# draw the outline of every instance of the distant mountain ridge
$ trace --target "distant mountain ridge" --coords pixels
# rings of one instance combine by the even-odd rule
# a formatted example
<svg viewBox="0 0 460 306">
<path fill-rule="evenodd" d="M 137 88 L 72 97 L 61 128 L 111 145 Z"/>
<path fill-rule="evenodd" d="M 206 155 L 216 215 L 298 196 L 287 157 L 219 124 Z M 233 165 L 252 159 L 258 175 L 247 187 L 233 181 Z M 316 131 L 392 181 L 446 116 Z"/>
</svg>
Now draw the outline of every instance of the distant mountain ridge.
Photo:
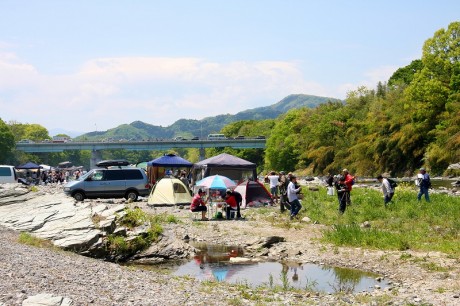
<svg viewBox="0 0 460 306">
<path fill-rule="evenodd" d="M 212 133 L 217 133 L 226 125 L 233 122 L 243 120 L 255 120 L 274 119 L 292 109 L 304 107 L 313 108 L 320 104 L 330 101 L 342 101 L 338 99 L 302 94 L 293 94 L 272 105 L 264 107 L 260 107 L 239 112 L 235 115 L 227 114 L 218 115 L 213 117 L 207 117 L 200 120 L 190 119 L 179 119 L 171 125 L 167 127 L 163 127 L 150 124 L 140 121 L 135 121 L 130 124 L 123 124 L 117 127 L 104 131 L 90 132 L 77 137 L 76 140 L 98 140 L 111 138 L 114 139 L 138 139 L 136 140 L 161 138 L 166 139 L 178 136 L 189 137 L 197 136 L 203 138 Z"/>
</svg>

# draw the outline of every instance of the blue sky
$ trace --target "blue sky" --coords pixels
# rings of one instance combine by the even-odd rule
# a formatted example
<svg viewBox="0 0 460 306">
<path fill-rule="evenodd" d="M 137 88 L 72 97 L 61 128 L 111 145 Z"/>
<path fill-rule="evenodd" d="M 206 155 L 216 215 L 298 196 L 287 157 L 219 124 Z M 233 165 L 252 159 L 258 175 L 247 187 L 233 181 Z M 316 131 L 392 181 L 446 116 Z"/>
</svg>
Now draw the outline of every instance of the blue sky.
<svg viewBox="0 0 460 306">
<path fill-rule="evenodd" d="M 166 126 L 181 118 L 199 119 L 223 113 L 233 114 L 246 109 L 273 104 L 290 94 L 301 93 L 340 98 L 345 98 L 347 92 L 362 85 L 374 88 L 378 81 L 386 81 L 395 70 L 420 57 L 423 43 L 439 29 L 460 18 L 460 1 L 309 1 L 305 0 L 263 1 L 173 1 L 42 1 L 0 0 L 0 117 L 5 121 L 15 120 L 24 123 L 38 123 L 53 131 L 58 128 L 81 132 L 107 129 L 137 120 L 153 124 Z"/>
</svg>

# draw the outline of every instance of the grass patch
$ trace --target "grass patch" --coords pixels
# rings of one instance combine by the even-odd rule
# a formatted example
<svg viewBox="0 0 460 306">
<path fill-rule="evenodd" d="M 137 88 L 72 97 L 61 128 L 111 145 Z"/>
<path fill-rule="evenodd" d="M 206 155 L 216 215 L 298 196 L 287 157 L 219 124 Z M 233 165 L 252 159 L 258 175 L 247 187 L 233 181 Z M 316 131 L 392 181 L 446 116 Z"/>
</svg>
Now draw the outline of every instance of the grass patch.
<svg viewBox="0 0 460 306">
<path fill-rule="evenodd" d="M 125 210 L 126 214 L 122 217 L 120 219 L 120 225 L 124 226 L 131 229 L 141 225 L 148 221 L 149 217 L 143 210 L 137 207 L 133 209 L 128 209 L 128 208 Z"/>
<path fill-rule="evenodd" d="M 332 230 L 326 230 L 324 234 L 324 239 L 337 245 L 344 245 L 356 247 L 369 247 L 381 249 L 391 249 L 406 250 L 410 248 L 409 243 L 403 236 L 386 231 L 373 228 L 369 229 L 365 229 L 356 224 L 334 224 Z"/>
<path fill-rule="evenodd" d="M 22 232 L 19 234 L 18 241 L 19 243 L 36 247 L 45 248 L 54 248 L 54 246 L 51 241 L 50 241 L 36 237 L 27 232 Z"/>
<path fill-rule="evenodd" d="M 312 221 L 316 221 L 322 224 L 329 225 L 329 229 L 324 231 L 322 240 L 338 246 L 348 246 L 395 250 L 405 250 L 410 249 L 422 251 L 439 251 L 456 256 L 460 256 L 460 246 L 458 242 L 460 238 L 460 197 L 455 197 L 443 194 L 430 194 L 431 203 L 418 202 L 413 188 L 397 187 L 394 199 L 388 207 L 384 206 L 381 192 L 365 188 L 355 188 L 352 192 L 352 203 L 343 215 L 338 214 L 338 201 L 336 196 L 327 196 L 325 187 L 318 192 L 308 191 L 304 192 L 305 197 L 302 203 L 301 217 L 307 215 Z M 370 222 L 372 228 L 361 228 L 360 226 L 365 220 Z"/>
<path fill-rule="evenodd" d="M 449 271 L 449 269 L 438 265 L 432 262 L 428 262 L 426 263 L 422 263 L 421 266 L 422 267 L 427 270 L 433 272 L 445 272 Z"/>
</svg>

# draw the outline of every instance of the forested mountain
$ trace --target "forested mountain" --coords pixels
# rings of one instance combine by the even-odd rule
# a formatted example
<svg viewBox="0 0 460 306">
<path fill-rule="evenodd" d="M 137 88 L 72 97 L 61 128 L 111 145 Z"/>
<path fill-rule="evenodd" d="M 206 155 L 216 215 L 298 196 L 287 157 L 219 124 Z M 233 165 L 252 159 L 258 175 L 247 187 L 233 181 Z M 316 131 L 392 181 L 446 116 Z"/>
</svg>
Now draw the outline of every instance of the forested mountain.
<svg viewBox="0 0 460 306">
<path fill-rule="evenodd" d="M 166 127 L 157 126 L 139 121 L 132 122 L 131 124 L 124 124 L 109 130 L 101 132 L 93 132 L 82 135 L 75 139 L 79 140 L 85 139 L 92 140 L 108 138 L 121 139 L 133 139 L 172 138 L 176 136 L 194 137 L 192 136 L 205 137 L 210 133 L 214 133 L 218 132 L 227 124 L 240 120 L 252 120 L 273 119 L 286 112 L 291 109 L 305 107 L 314 107 L 320 104 L 330 101 L 341 102 L 338 99 L 301 94 L 293 94 L 270 106 L 251 109 L 240 112 L 234 115 L 228 114 L 219 115 L 214 117 L 208 117 L 201 120 L 185 119 L 178 120 L 170 126 Z"/>
</svg>

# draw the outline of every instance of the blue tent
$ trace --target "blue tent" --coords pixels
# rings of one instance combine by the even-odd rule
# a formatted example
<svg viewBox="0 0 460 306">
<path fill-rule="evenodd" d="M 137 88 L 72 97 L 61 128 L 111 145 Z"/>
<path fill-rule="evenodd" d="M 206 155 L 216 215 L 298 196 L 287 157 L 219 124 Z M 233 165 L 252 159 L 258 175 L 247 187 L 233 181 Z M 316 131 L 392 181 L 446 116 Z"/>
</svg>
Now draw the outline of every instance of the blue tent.
<svg viewBox="0 0 460 306">
<path fill-rule="evenodd" d="M 168 154 L 153 160 L 147 163 L 148 166 L 158 167 L 173 168 L 191 168 L 194 164 L 174 154 Z"/>
</svg>

